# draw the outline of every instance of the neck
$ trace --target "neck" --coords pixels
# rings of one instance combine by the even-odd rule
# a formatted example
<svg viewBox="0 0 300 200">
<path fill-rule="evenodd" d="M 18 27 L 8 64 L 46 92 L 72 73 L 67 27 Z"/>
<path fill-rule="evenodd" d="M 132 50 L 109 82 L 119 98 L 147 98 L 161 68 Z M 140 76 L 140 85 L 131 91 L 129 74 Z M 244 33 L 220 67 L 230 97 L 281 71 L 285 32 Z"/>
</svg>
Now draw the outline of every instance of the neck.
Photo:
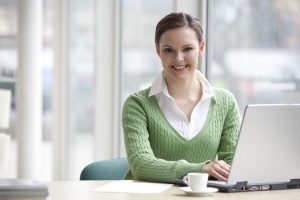
<svg viewBox="0 0 300 200">
<path fill-rule="evenodd" d="M 196 100 L 200 100 L 202 94 L 202 90 L 200 82 L 197 79 L 195 75 L 194 78 L 190 80 L 186 80 L 180 81 L 170 80 L 166 78 L 166 82 L 168 89 L 169 94 L 176 99 Z"/>
</svg>

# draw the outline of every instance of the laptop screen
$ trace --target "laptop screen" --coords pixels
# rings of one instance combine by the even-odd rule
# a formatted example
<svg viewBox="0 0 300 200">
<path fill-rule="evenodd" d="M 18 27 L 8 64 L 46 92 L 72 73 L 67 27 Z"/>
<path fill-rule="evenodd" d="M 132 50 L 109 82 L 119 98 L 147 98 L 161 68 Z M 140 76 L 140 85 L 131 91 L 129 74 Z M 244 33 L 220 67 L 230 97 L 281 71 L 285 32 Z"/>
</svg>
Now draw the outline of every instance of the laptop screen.
<svg viewBox="0 0 300 200">
<path fill-rule="evenodd" d="M 294 104 L 292 105 L 248 105 L 245 110 L 240 132 L 239 138 L 231 168 L 227 184 L 236 184 L 236 182 L 248 181 L 249 184 L 283 182 L 289 182 L 291 179 L 300 178 L 300 158 L 299 154 L 300 150 L 300 104 Z"/>
</svg>

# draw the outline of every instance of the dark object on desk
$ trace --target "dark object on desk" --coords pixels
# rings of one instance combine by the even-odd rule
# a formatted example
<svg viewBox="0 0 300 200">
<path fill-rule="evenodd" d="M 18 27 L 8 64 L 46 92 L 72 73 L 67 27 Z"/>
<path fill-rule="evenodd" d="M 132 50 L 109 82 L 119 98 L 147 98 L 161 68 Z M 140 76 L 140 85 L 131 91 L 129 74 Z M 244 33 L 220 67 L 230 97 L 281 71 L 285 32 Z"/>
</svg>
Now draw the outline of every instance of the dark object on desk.
<svg viewBox="0 0 300 200">
<path fill-rule="evenodd" d="M 3 196 L 8 196 L 37 197 L 47 197 L 49 193 L 48 192 L 48 187 L 46 184 L 36 181 L 32 180 L 18 179 L 0 179 L 0 197 Z"/>
<path fill-rule="evenodd" d="M 220 181 L 215 181 L 209 180 L 208 182 L 208 186 L 218 188 L 220 192 L 238 192 L 257 191 L 274 190 L 293 189 L 300 189 L 300 179 L 291 179 L 290 182 L 279 183 L 267 184 L 250 184 L 249 185 L 247 181 L 241 182 L 237 182 L 236 184 L 232 185 L 226 185 L 226 182 Z M 183 181 L 182 179 L 176 179 L 176 180 L 175 184 L 179 186 L 187 186 Z"/>
<path fill-rule="evenodd" d="M 122 180 L 129 168 L 127 158 L 118 158 L 120 159 L 116 159 L 106 160 L 94 162 L 86 166 L 82 171 L 80 176 L 80 180 Z"/>
<path fill-rule="evenodd" d="M 187 186 L 183 181 L 182 179 L 176 179 L 175 184 L 176 185 L 183 187 L 186 187 Z"/>
<path fill-rule="evenodd" d="M 300 149 L 300 136 L 299 132 L 300 128 L 299 118 L 300 114 L 300 104 L 268 104 L 263 105 L 248 105 L 245 110 L 238 141 L 227 182 L 217 181 L 208 181 L 208 186 L 217 188 L 222 192 L 242 192 L 255 191 L 274 190 L 293 189 L 300 188 L 300 159 L 299 155 Z"/>
</svg>

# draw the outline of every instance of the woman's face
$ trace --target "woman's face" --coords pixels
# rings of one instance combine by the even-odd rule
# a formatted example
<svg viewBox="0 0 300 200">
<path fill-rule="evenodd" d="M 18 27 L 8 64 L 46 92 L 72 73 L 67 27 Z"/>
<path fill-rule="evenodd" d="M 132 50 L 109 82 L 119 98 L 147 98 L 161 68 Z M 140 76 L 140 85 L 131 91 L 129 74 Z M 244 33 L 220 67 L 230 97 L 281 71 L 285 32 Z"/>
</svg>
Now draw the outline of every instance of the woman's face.
<svg viewBox="0 0 300 200">
<path fill-rule="evenodd" d="M 165 78 L 168 80 L 180 81 L 185 80 L 190 80 L 193 78 L 196 67 L 197 68 L 199 56 L 203 54 L 204 50 L 204 43 L 198 41 L 196 33 L 192 28 L 188 27 L 181 27 L 179 28 L 171 29 L 162 34 L 158 44 L 156 46 L 157 53 L 161 60 L 163 66 Z"/>
</svg>

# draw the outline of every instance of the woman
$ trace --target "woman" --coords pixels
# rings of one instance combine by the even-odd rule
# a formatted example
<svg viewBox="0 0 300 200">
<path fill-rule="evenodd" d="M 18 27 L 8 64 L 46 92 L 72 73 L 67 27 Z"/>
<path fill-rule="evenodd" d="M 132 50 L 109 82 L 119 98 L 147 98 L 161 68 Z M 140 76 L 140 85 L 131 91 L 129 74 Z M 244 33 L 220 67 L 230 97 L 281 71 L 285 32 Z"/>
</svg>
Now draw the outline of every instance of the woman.
<svg viewBox="0 0 300 200">
<path fill-rule="evenodd" d="M 199 58 L 204 52 L 203 32 L 199 20 L 185 13 L 171 13 L 160 20 L 156 27 L 155 39 L 156 51 L 162 62 L 163 70 L 159 77 L 154 81 L 151 87 L 129 96 L 123 107 L 123 126 L 125 143 L 130 169 L 125 178 L 131 179 L 160 182 L 174 182 L 190 172 L 207 172 L 211 176 L 217 179 L 226 181 L 227 179 L 238 135 L 240 123 L 240 117 L 237 102 L 231 93 L 226 90 L 218 88 L 213 88 L 197 68 Z"/>
</svg>

